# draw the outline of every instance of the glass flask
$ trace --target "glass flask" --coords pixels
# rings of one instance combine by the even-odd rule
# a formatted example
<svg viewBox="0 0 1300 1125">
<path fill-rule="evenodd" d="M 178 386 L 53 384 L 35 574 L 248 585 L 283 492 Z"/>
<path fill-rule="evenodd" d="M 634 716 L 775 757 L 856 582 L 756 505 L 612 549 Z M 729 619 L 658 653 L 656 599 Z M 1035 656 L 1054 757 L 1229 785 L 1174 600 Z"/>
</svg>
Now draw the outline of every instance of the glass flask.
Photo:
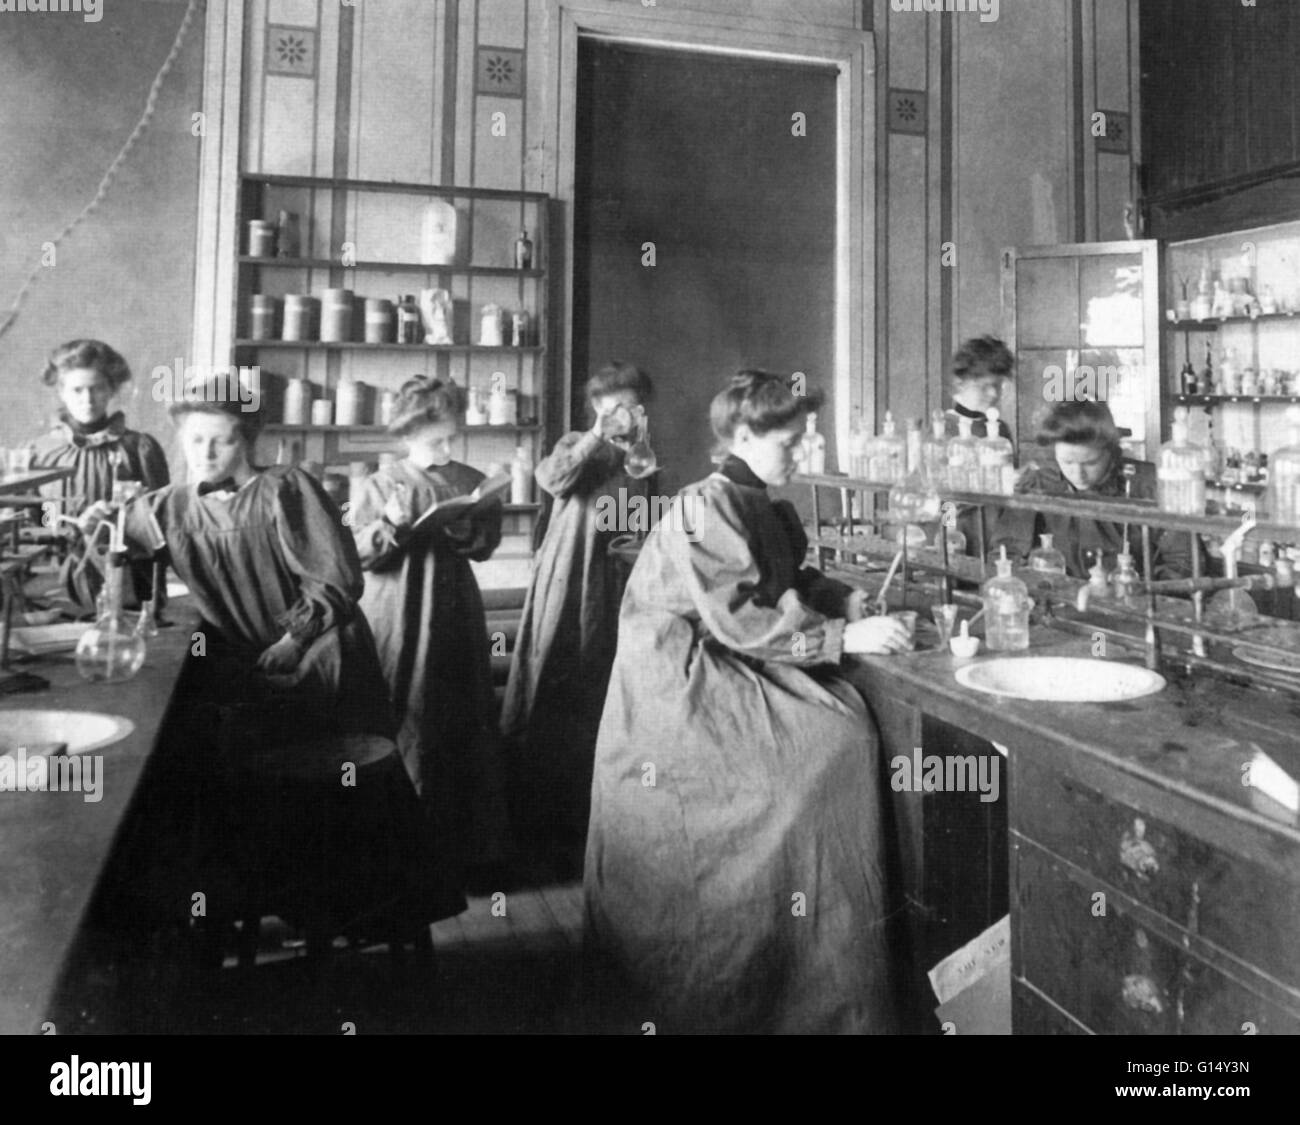
<svg viewBox="0 0 1300 1125">
<path fill-rule="evenodd" d="M 104 588 L 100 598 L 99 615 L 94 625 L 81 636 L 75 651 L 75 662 L 80 675 L 90 682 L 123 682 L 135 676 L 143 664 L 146 654 L 146 642 L 138 630 L 128 626 L 122 611 L 123 590 L 127 575 L 126 552 L 119 550 L 109 552 Z"/>
<path fill-rule="evenodd" d="M 658 469 L 658 461 L 649 441 L 649 428 L 648 417 L 643 407 L 637 406 L 635 413 L 637 428 L 637 438 L 625 453 L 625 471 L 634 479 L 643 479 L 653 474 Z"/>
</svg>

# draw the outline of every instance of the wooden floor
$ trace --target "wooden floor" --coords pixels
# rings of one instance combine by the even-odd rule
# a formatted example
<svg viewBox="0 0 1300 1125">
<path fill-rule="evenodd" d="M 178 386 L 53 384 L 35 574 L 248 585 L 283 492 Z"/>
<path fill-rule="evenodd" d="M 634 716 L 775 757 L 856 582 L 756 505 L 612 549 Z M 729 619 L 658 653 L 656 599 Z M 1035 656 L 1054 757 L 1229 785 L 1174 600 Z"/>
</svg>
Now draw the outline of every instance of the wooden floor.
<svg viewBox="0 0 1300 1125">
<path fill-rule="evenodd" d="M 264 920 L 256 965 L 240 969 L 230 955 L 221 971 L 209 973 L 199 992 L 177 997 L 169 1029 L 182 1033 L 287 1034 L 404 1034 L 639 1034 L 640 1025 L 631 1012 L 621 1012 L 619 997 L 594 994 L 582 975 L 582 883 L 545 880 L 521 889 L 470 898 L 467 911 L 431 926 L 434 949 L 432 970 L 409 949 L 398 960 L 385 945 L 349 949 L 340 939 L 323 966 L 306 956 L 300 937 L 272 920 Z"/>
</svg>

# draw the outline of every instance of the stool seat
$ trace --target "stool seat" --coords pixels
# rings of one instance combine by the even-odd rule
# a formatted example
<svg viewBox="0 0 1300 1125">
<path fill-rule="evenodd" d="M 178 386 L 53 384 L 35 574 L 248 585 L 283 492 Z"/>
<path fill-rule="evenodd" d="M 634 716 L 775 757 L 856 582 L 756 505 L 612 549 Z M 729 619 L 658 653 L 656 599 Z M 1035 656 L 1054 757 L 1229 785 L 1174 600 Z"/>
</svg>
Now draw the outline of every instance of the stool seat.
<svg viewBox="0 0 1300 1125">
<path fill-rule="evenodd" d="M 390 738 L 372 734 L 323 734 L 290 742 L 265 744 L 252 749 L 234 762 L 236 768 L 242 773 L 268 778 L 278 778 L 305 781 L 337 781 L 345 765 L 353 765 L 359 770 L 380 762 L 397 752 L 397 746 Z"/>
</svg>

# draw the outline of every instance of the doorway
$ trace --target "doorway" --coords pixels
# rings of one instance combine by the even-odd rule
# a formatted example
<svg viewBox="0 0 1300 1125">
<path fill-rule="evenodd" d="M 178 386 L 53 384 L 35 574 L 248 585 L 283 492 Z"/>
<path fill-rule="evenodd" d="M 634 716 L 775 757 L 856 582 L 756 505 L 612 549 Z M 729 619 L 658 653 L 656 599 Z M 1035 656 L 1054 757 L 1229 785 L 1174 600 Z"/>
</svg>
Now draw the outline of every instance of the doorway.
<svg viewBox="0 0 1300 1125">
<path fill-rule="evenodd" d="M 834 465 L 837 286 L 837 66 L 660 47 L 584 36 L 578 39 L 574 152 L 572 406 L 574 425 L 589 426 L 582 386 L 589 374 L 611 358 L 632 362 L 649 372 L 655 383 L 651 436 L 662 467 L 658 490 L 666 495 L 709 474 L 713 440 L 707 421 L 709 403 L 728 375 L 746 366 L 807 375 L 807 386 L 825 396 L 817 427 L 827 440 L 828 465 Z"/>
</svg>

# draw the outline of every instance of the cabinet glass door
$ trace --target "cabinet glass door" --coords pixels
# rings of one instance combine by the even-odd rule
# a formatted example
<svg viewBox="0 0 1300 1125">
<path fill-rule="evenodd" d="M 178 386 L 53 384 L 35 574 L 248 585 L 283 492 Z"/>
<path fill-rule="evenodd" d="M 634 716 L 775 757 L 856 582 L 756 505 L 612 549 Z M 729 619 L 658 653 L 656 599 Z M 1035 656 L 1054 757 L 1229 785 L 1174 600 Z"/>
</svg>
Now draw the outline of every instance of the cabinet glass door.
<svg viewBox="0 0 1300 1125">
<path fill-rule="evenodd" d="M 1014 396 L 1004 395 L 1007 420 L 1013 424 L 1022 462 L 1028 458 L 1041 420 L 1057 401 L 1090 399 L 1108 403 L 1120 429 L 1129 431 L 1124 444 L 1128 455 L 1149 461 L 1157 454 L 1160 438 L 1159 288 L 1157 280 L 1157 242 L 1145 241 L 1073 244 L 1004 250 L 1002 269 L 1002 302 L 1005 340 L 1017 360 Z"/>
</svg>

